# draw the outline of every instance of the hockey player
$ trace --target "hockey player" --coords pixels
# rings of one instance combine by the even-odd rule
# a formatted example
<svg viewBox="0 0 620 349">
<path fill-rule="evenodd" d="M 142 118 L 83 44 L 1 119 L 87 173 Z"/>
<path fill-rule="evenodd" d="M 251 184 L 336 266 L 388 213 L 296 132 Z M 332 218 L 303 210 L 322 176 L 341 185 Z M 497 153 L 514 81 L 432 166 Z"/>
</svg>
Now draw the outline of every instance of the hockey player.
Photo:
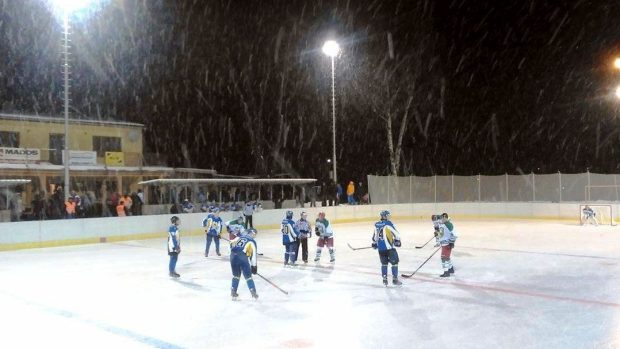
<svg viewBox="0 0 620 349">
<path fill-rule="evenodd" d="M 244 221 L 244 217 L 241 213 L 237 218 L 232 220 L 225 223 L 225 225 L 229 234 L 229 240 L 233 240 L 236 236 L 234 232 L 236 227 L 239 226 L 245 230 L 244 225 L 245 225 Z"/>
<path fill-rule="evenodd" d="M 435 247 L 439 247 L 440 246 L 439 239 L 439 227 L 441 223 L 442 215 L 440 214 L 436 214 L 438 215 L 432 215 L 431 217 L 434 229 L 434 233 L 436 244 L 435 242 Z"/>
<path fill-rule="evenodd" d="M 295 223 L 293 220 L 293 211 L 287 211 L 286 216 L 283 220 L 281 224 L 282 242 L 285 247 L 284 262 L 285 266 L 289 265 L 289 259 L 290 261 L 290 265 L 294 266 L 297 258 L 296 253 L 298 249 L 298 243 L 299 231 L 295 227 Z"/>
<path fill-rule="evenodd" d="M 454 246 L 457 236 L 452 223 L 449 218 L 448 213 L 443 213 L 441 216 L 441 223 L 439 226 L 438 236 L 441 247 L 441 259 L 442 265 L 444 272 L 439 277 L 448 277 L 452 274 L 454 274 L 454 268 L 451 261 L 451 252 Z"/>
<path fill-rule="evenodd" d="M 242 272 L 251 294 L 254 299 L 258 299 L 255 284 L 252 278 L 252 274 L 257 274 L 257 245 L 254 239 L 257 231 L 253 228 L 246 231 L 243 227 L 237 225 L 232 229 L 236 237 L 230 241 L 231 248 L 230 261 L 233 276 L 231 288 L 231 296 L 234 301 L 238 296 L 237 290 Z"/>
<path fill-rule="evenodd" d="M 215 243 L 215 248 L 217 256 L 221 256 L 220 249 L 220 241 L 222 230 L 222 221 L 219 215 L 219 208 L 214 208 L 212 213 L 211 213 L 203 220 L 202 224 L 205 229 L 206 236 L 206 240 L 205 257 L 208 257 L 209 252 L 212 241 L 216 242 Z"/>
<path fill-rule="evenodd" d="M 596 214 L 594 210 L 590 207 L 587 204 L 583 209 L 583 216 L 582 225 L 589 222 L 587 221 L 593 220 L 595 225 L 598 226 L 598 222 L 596 218 Z"/>
<path fill-rule="evenodd" d="M 316 255 L 314 261 L 316 262 L 320 261 L 322 249 L 324 246 L 328 248 L 330 256 L 330 262 L 335 262 L 334 239 L 333 237 L 334 233 L 329 221 L 325 217 L 325 212 L 320 212 L 315 222 L 315 233 L 318 237 Z"/>
<path fill-rule="evenodd" d="M 175 269 L 178 257 L 181 251 L 180 242 L 179 230 L 180 220 L 176 215 L 171 218 L 171 224 L 168 231 L 168 255 L 170 256 L 169 267 L 169 276 L 176 278 L 180 277 L 180 274 L 176 273 Z"/>
<path fill-rule="evenodd" d="M 401 247 L 400 235 L 391 221 L 389 220 L 390 216 L 390 212 L 386 210 L 380 212 L 380 221 L 375 223 L 375 230 L 372 239 L 372 247 L 378 250 L 381 263 L 381 271 L 384 285 L 388 286 L 388 277 L 387 273 L 388 269 L 388 263 L 392 264 L 391 268 L 393 277 L 392 281 L 393 285 L 402 285 L 402 282 L 398 278 L 398 267 L 399 257 L 395 247 Z"/>
<path fill-rule="evenodd" d="M 300 219 L 295 223 L 295 227 L 299 232 L 299 237 L 296 251 L 295 251 L 298 256 L 299 247 L 301 244 L 302 254 L 302 259 L 304 263 L 308 263 L 308 240 L 311 236 L 311 228 L 310 224 L 307 220 L 307 213 L 303 211 L 300 215 Z"/>
</svg>

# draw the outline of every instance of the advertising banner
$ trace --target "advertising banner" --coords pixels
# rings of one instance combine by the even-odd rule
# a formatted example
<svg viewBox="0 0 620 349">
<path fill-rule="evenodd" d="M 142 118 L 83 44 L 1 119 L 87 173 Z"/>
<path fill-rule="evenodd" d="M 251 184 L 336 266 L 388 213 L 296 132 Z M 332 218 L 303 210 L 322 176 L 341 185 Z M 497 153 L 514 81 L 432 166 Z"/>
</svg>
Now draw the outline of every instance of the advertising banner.
<svg viewBox="0 0 620 349">
<path fill-rule="evenodd" d="M 124 166 L 124 153 L 122 152 L 106 152 L 105 155 L 105 160 L 106 166 Z"/>
<path fill-rule="evenodd" d="M 95 151 L 83 151 L 69 150 L 69 165 L 97 165 L 97 155 Z M 64 149 L 62 152 L 63 158 L 64 162 Z"/>
<path fill-rule="evenodd" d="M 0 147 L 0 161 L 40 161 L 41 157 L 41 153 L 39 149 L 25 148 L 18 148 Z"/>
</svg>

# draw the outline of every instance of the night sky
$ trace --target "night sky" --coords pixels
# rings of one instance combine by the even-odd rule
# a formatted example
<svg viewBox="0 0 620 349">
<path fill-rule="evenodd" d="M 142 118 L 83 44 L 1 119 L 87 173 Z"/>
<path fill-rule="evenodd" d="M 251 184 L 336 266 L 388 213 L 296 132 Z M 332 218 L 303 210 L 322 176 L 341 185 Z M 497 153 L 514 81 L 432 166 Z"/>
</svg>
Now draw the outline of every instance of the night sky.
<svg viewBox="0 0 620 349">
<path fill-rule="evenodd" d="M 335 62 L 336 81 L 338 178 L 361 180 L 366 174 L 449 175 L 581 172 L 619 173 L 620 136 L 617 128 L 620 105 L 614 95 L 620 72 L 613 69 L 613 59 L 620 54 L 620 4 L 616 1 L 463 0 L 445 1 L 213 1 L 106 0 L 72 17 L 72 117 L 122 120 L 145 124 L 145 151 L 149 165 L 163 161 L 170 166 L 212 168 L 226 174 L 326 178 L 330 167 L 326 160 L 332 157 L 331 62 L 320 50 L 325 39 L 337 39 L 343 51 Z M 61 23 L 44 0 L 0 0 L 0 107 L 2 112 L 62 116 Z M 394 151 L 400 149 L 397 168 L 391 164 L 387 127 L 391 125 Z"/>
</svg>

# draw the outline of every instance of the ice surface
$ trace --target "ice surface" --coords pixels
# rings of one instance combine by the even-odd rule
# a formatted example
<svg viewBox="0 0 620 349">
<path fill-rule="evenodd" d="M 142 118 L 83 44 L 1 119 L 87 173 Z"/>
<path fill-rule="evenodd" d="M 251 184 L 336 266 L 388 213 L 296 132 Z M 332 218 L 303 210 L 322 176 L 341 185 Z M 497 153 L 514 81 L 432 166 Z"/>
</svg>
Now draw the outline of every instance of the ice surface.
<svg viewBox="0 0 620 349">
<path fill-rule="evenodd" d="M 373 249 L 351 251 L 346 244 L 358 247 L 370 245 L 372 221 L 335 225 L 336 262 L 332 265 L 325 249 L 320 264 L 312 262 L 317 237 L 311 237 L 310 264 L 291 268 L 282 266 L 283 247 L 275 230 L 258 232 L 259 272 L 290 293 L 285 295 L 261 279 L 255 278 L 260 299 L 253 302 L 243 279 L 239 287 L 240 301 L 230 301 L 230 272 L 226 247 L 222 256 L 204 257 L 204 238 L 197 236 L 184 236 L 177 271 L 183 276 L 177 281 L 168 277 L 164 226 L 161 239 L 5 252 L 0 253 L 0 296 L 2 347 L 15 348 L 349 348 L 620 348 L 620 291 L 619 268 L 620 227 L 589 226 L 541 221 L 478 221 L 454 220 L 459 236 L 453 255 L 456 275 L 448 280 L 438 278 L 441 268 L 438 253 L 411 279 L 403 279 L 404 285 L 400 289 L 381 285 L 379 258 Z M 432 236 L 432 222 L 394 220 L 403 237 L 403 246 L 400 250 L 400 272 L 411 272 L 434 251 L 432 243 L 421 249 L 414 249 Z"/>
</svg>

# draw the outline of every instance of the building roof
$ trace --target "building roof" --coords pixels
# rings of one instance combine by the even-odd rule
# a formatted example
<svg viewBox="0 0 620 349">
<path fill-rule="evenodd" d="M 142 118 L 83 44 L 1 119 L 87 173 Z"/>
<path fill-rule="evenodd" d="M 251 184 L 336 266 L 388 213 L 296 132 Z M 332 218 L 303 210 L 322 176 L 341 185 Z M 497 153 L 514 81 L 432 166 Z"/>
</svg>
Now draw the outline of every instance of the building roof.
<svg viewBox="0 0 620 349">
<path fill-rule="evenodd" d="M 145 185 L 167 185 L 200 184 L 227 185 L 246 185 L 250 184 L 257 185 L 298 185 L 312 183 L 317 181 L 316 179 L 306 178 L 204 178 L 200 179 L 157 179 L 139 182 L 138 184 Z"/>
<path fill-rule="evenodd" d="M 176 170 L 172 167 L 148 166 L 137 167 L 125 166 L 121 166 L 117 167 L 100 165 L 70 165 L 69 167 L 70 171 L 110 171 L 133 172 L 137 172 L 141 171 L 146 172 L 173 172 Z M 27 170 L 38 170 L 43 171 L 48 170 L 57 170 L 59 171 L 64 170 L 64 165 L 56 165 L 48 163 L 4 163 L 0 162 L 0 169 Z"/>
<path fill-rule="evenodd" d="M 31 181 L 31 179 L 0 179 L 0 187 L 2 188 L 16 186 L 23 184 L 30 183 Z"/>
<path fill-rule="evenodd" d="M 64 118 L 62 117 L 31 115 L 14 114 L 0 113 L 0 120 L 10 120 L 34 122 L 51 123 L 64 123 Z M 144 124 L 136 123 L 126 122 L 107 120 L 81 119 L 69 118 L 69 123 L 72 124 L 99 125 L 97 126 L 110 126 L 133 127 L 144 128 Z"/>
</svg>

